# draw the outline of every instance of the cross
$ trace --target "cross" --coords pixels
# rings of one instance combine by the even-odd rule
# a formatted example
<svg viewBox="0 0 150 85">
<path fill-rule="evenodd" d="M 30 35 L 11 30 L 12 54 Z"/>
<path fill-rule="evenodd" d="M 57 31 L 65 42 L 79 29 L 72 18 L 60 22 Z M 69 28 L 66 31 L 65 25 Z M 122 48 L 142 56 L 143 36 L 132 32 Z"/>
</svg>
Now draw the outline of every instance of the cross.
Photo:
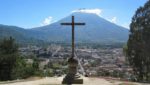
<svg viewBox="0 0 150 85">
<path fill-rule="evenodd" d="M 69 22 L 61 23 L 61 25 L 71 25 L 72 27 L 72 59 L 74 56 L 74 46 L 75 48 L 74 41 L 74 29 L 75 25 L 85 25 L 85 23 L 78 23 L 80 22 L 76 23 L 75 24 L 74 17 L 73 15 L 72 18 L 72 22 L 70 24 Z"/>
</svg>

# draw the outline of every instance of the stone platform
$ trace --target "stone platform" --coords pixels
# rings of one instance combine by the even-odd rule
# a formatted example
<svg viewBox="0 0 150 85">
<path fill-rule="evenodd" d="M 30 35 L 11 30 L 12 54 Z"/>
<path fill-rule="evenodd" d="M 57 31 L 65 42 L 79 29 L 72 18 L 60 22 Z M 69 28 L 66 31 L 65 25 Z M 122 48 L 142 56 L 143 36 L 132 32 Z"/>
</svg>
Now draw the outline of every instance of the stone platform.
<svg viewBox="0 0 150 85">
<path fill-rule="evenodd" d="M 62 84 L 79 84 L 83 84 L 83 77 L 81 77 L 77 75 L 76 77 L 75 75 L 75 78 L 70 77 L 69 79 L 69 76 L 64 77 L 63 82 L 62 80 Z M 70 82 L 71 83 L 69 83 L 69 82 Z"/>
</svg>

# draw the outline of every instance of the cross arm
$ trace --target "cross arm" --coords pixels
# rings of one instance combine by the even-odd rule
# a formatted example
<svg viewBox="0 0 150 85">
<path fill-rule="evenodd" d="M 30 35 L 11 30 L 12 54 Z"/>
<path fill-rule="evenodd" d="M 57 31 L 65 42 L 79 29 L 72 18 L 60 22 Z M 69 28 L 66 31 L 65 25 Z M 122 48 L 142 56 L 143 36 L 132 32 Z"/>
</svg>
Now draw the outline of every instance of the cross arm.
<svg viewBox="0 0 150 85">
<path fill-rule="evenodd" d="M 73 23 L 61 23 L 61 25 L 73 25 Z M 74 23 L 74 25 L 85 25 L 85 23 Z"/>
<path fill-rule="evenodd" d="M 85 23 L 74 23 L 74 25 L 85 25 Z"/>
<path fill-rule="evenodd" d="M 61 25 L 72 25 L 72 23 L 61 23 Z"/>
</svg>

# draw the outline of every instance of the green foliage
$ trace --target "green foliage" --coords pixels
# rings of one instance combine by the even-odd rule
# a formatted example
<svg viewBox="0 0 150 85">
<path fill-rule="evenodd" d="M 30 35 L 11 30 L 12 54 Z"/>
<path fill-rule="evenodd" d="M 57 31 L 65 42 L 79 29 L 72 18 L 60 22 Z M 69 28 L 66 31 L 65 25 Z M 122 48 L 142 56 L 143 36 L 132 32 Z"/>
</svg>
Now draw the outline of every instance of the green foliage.
<svg viewBox="0 0 150 85">
<path fill-rule="evenodd" d="M 35 71 L 39 70 L 39 62 L 37 58 L 35 58 L 34 57 L 32 66 Z"/>
<path fill-rule="evenodd" d="M 19 27 L 14 26 L 2 25 L 0 23 L 0 40 L 2 40 L 4 38 L 9 38 L 11 36 L 15 39 L 18 44 L 22 46 L 33 45 L 42 45 L 49 44 L 47 42 L 42 40 L 43 39 L 36 39 L 40 37 L 38 36 L 42 36 L 41 33 L 34 31 L 34 33 L 31 29 L 30 31 Z"/>
<path fill-rule="evenodd" d="M 39 71 L 39 63 L 38 59 L 34 57 L 34 58 L 30 60 L 33 60 L 33 63 L 27 63 L 27 61 L 25 61 L 26 59 L 18 53 L 18 46 L 15 42 L 15 40 L 11 37 L 8 39 L 4 39 L 4 40 L 0 42 L 0 80 L 9 80 L 18 79 L 27 78 L 33 76 L 41 76 L 43 75 L 41 71 Z"/>
<path fill-rule="evenodd" d="M 133 68 L 134 72 L 137 77 L 137 80 L 140 81 L 148 81 L 150 82 L 150 52 L 149 53 L 150 49 L 150 22 L 149 24 L 150 20 L 150 10 L 149 12 L 150 6 L 150 0 L 143 6 L 145 7 L 140 7 L 136 12 L 132 19 L 132 22 L 130 26 L 131 29 L 130 30 L 129 40 L 128 40 L 126 52 L 127 58 L 128 59 L 130 64 Z"/>
<path fill-rule="evenodd" d="M 12 75 L 11 73 L 13 79 L 20 79 L 25 78 L 25 74 L 27 73 L 25 73 L 26 67 L 25 69 L 26 65 L 26 62 L 22 59 L 24 58 L 18 57 L 16 61 L 15 65 L 12 71 Z"/>
<path fill-rule="evenodd" d="M 5 39 L 1 42 L 0 43 L 0 80 L 8 80 L 12 79 L 11 74 L 13 68 L 15 64 L 18 54 L 18 47 L 16 43 L 15 45 L 14 39 L 10 37 L 9 39 Z"/>
<path fill-rule="evenodd" d="M 1 41 L 0 48 L 0 53 L 5 54 L 13 54 L 18 52 L 18 48 L 17 44 L 14 43 L 14 39 L 11 37 L 8 39 L 4 39 L 2 43 Z"/>
<path fill-rule="evenodd" d="M 54 72 L 53 69 L 46 69 L 44 73 L 45 76 L 49 76 L 50 77 L 54 76 Z"/>
<path fill-rule="evenodd" d="M 12 73 L 13 79 L 20 79 L 27 78 L 33 76 L 43 76 L 42 72 L 39 70 L 39 62 L 37 58 L 35 58 L 33 59 L 33 63 L 27 63 L 27 61 L 24 61 L 26 60 L 22 58 L 24 57 L 20 57 L 18 58 Z"/>
</svg>

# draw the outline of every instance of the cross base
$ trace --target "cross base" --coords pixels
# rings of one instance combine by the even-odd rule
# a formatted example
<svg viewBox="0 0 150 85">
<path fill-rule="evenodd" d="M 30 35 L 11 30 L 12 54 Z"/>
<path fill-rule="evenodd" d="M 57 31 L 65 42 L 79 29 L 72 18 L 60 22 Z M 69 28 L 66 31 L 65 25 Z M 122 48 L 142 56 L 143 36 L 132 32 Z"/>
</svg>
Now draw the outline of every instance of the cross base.
<svg viewBox="0 0 150 85">
<path fill-rule="evenodd" d="M 62 82 L 62 84 L 83 84 L 83 80 L 80 76 L 76 75 L 67 74 L 64 78 Z"/>
<path fill-rule="evenodd" d="M 64 78 L 62 82 L 62 84 L 83 84 L 83 78 L 82 80 L 80 76 L 75 73 L 77 73 L 78 61 L 79 60 L 72 58 L 74 57 L 72 57 L 68 59 L 68 72 L 66 76 Z"/>
</svg>

